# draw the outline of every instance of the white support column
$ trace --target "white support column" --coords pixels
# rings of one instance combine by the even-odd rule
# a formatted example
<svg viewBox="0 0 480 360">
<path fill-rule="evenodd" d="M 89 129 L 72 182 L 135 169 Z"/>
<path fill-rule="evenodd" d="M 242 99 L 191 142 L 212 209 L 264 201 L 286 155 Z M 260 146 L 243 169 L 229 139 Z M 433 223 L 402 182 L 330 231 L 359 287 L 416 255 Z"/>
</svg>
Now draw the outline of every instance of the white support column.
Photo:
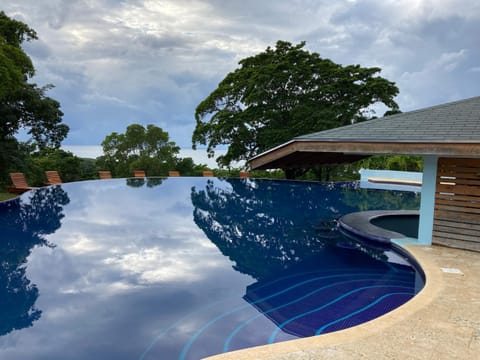
<svg viewBox="0 0 480 360">
<path fill-rule="evenodd" d="M 436 186 L 437 168 L 438 156 L 424 156 L 424 163 L 421 196 L 421 198 L 419 228 L 418 239 L 420 245 L 430 245 L 432 242 L 432 238 L 434 217 L 435 195 Z"/>
</svg>

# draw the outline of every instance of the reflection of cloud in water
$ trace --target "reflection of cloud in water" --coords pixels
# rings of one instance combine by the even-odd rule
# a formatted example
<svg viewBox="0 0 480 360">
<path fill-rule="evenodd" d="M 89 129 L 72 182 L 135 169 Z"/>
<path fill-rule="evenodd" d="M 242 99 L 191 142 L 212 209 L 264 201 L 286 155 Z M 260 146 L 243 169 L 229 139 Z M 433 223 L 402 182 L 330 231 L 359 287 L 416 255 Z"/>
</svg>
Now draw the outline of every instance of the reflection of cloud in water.
<svg viewBox="0 0 480 360">
<path fill-rule="evenodd" d="M 140 251 L 127 253 L 105 259 L 104 263 L 115 267 L 128 276 L 134 277 L 138 283 L 145 284 L 159 283 L 167 281 L 177 281 L 190 282 L 203 279 L 203 274 L 198 272 L 198 259 L 202 258 L 202 272 L 210 267 L 214 269 L 218 267 L 220 261 L 213 259 L 209 259 L 208 252 L 201 252 L 201 247 L 187 251 L 183 250 L 179 251 L 164 251 L 157 247 L 155 248 L 141 249 Z"/>
<path fill-rule="evenodd" d="M 45 239 L 56 247 L 34 247 L 25 269 L 26 275 L 40 290 L 36 305 L 44 314 L 30 328 L 0 337 L 0 357 L 15 360 L 35 358 L 52 360 L 68 358 L 74 360 L 95 358 L 118 359 L 138 359 L 143 352 L 148 355 L 145 359 L 159 358 L 164 359 L 178 358 L 179 352 L 196 331 L 222 314 L 228 314 L 225 321 L 215 322 L 194 344 L 188 356 L 199 358 L 215 351 L 221 352 L 216 335 L 224 336 L 234 330 L 235 324 L 257 315 L 258 311 L 242 298 L 248 286 L 255 282 L 252 276 L 263 278 L 283 267 L 282 258 L 296 264 L 305 253 L 319 255 L 323 248 L 313 232 L 303 232 L 317 221 L 325 203 L 336 205 L 340 198 L 322 190 L 307 197 L 311 190 L 292 184 L 288 187 L 296 190 L 282 197 L 280 187 L 268 182 L 239 182 L 199 178 L 164 179 L 161 185 L 149 187 L 147 182 L 139 187 L 126 186 L 125 180 L 63 184 L 61 188 L 69 195 L 70 203 L 61 210 L 65 216 L 44 220 L 54 230 L 45 232 Z M 252 344 L 262 343 L 262 332 L 272 332 L 274 324 L 270 320 L 260 318 L 261 327 L 240 335 Z M 281 204 L 295 204 L 286 215 L 281 213 Z M 257 264 L 265 270 L 257 273 L 251 271 Z M 41 232 L 43 224 L 32 223 Z M 290 238 L 290 244 L 279 241 Z M 242 311 L 232 313 L 232 307 Z"/>
<path fill-rule="evenodd" d="M 101 185 L 89 182 L 63 185 L 72 200 L 64 209 L 65 217 L 59 230 L 48 236 L 48 241 L 58 245 L 54 248 L 37 248 L 29 259 L 28 274 L 41 291 L 37 304 L 45 314 L 28 333 L 22 332 L 19 345 L 36 353 L 39 358 L 52 359 L 61 358 L 61 353 L 73 348 L 76 352 L 69 351 L 72 359 L 96 358 L 100 353 L 103 358 L 128 359 L 137 358 L 159 332 L 196 308 L 203 308 L 219 295 L 241 298 L 243 291 L 252 279 L 237 273 L 217 270 L 231 267 L 229 260 L 223 257 L 192 220 L 193 209 L 190 202 L 190 187 L 166 180 L 161 186 L 133 188 L 125 186 L 124 182 L 113 180 Z M 164 339 L 168 344 L 162 350 L 162 358 L 169 359 L 170 347 L 178 349 L 186 336 L 199 326 L 198 320 L 190 319 Z M 16 349 L 12 360 L 20 359 L 21 350 Z M 8 340 L 0 337 L 0 354 L 5 354 L 2 342 Z M 239 285 L 240 291 L 231 288 L 231 281 Z M 153 350 L 152 354 L 160 355 Z"/>
<path fill-rule="evenodd" d="M 90 238 L 86 237 L 85 235 L 81 233 L 77 234 L 73 233 L 71 239 L 70 245 L 64 246 L 64 250 L 71 250 L 68 252 L 74 253 L 80 255 L 80 254 L 91 253 L 103 250 L 104 246 Z"/>
<path fill-rule="evenodd" d="M 35 284 L 35 309 L 41 309 L 42 315 L 39 320 L 36 312 L 34 326 L 0 337 L 0 357 L 11 359 L 63 359 L 67 353 L 70 359 L 102 358 L 123 359 L 137 358 L 151 340 L 166 324 L 172 324 L 191 310 L 202 306 L 210 301 L 210 295 L 201 292 L 208 288 L 202 280 L 212 279 L 214 288 L 208 294 L 227 292 L 233 275 L 218 270 L 217 266 L 230 267 L 228 260 L 224 259 L 192 221 L 189 186 L 176 186 L 180 182 L 168 182 L 155 187 L 127 188 L 124 182 L 113 180 L 101 183 L 87 182 L 61 185 L 72 201 L 62 209 L 61 217 L 41 217 L 57 209 L 45 202 L 35 203 L 35 207 L 48 206 L 41 211 L 25 213 L 22 219 L 28 218 L 26 230 L 33 235 L 25 238 L 37 241 L 37 234 L 56 247 L 34 247 L 24 271 L 31 284 Z M 29 205 L 44 197 L 31 194 L 21 197 L 25 205 Z M 242 289 L 252 280 L 238 274 L 233 277 Z M 168 338 L 168 344 L 183 341 Z M 52 187 L 37 193 L 59 189 Z M 169 352 L 164 349 L 165 358 L 169 358 Z"/>
<path fill-rule="evenodd" d="M 95 183 L 86 183 L 83 189 L 74 186 L 72 190 L 65 186 L 76 200 L 65 210 L 67 218 L 61 229 L 49 238 L 52 243 L 61 242 L 61 249 L 52 251 L 63 252 L 64 257 L 70 258 L 69 264 L 71 277 L 68 286 L 62 288 L 63 293 L 96 292 L 100 289 L 107 293 L 116 293 L 129 290 L 142 285 L 178 281 L 189 282 L 202 280 L 209 268 L 213 269 L 224 264 L 225 260 L 211 255 L 215 245 L 201 240 L 206 236 L 192 221 L 185 220 L 192 217 L 192 209 L 182 201 L 189 196 L 188 188 L 183 197 L 171 181 L 154 188 L 126 188 L 120 179 L 118 182 L 112 181 L 104 188 L 99 188 Z M 151 192 L 161 192 L 161 203 L 154 200 L 157 195 Z M 81 197 L 74 195 L 77 190 L 88 196 Z M 167 184 L 175 187 L 164 190 Z M 119 279 L 112 282 L 112 276 Z"/>
</svg>

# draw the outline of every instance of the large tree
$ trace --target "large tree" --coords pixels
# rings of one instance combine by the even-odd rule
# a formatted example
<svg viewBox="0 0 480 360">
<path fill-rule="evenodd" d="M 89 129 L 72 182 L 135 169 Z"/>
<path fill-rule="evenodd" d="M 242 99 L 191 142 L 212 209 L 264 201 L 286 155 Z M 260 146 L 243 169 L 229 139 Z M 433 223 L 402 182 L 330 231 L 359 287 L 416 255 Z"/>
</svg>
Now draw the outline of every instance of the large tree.
<svg viewBox="0 0 480 360">
<path fill-rule="evenodd" d="M 2 170 L 11 169 L 19 149 L 19 145 L 15 136 L 21 128 L 25 129 L 30 136 L 36 148 L 41 149 L 47 147 L 58 148 L 68 132 L 68 126 L 62 123 L 62 113 L 59 102 L 47 96 L 45 92 L 53 86 L 51 85 L 40 87 L 33 83 L 27 82 L 35 75 L 35 70 L 31 60 L 21 47 L 24 42 L 38 39 L 35 31 L 22 22 L 10 18 L 1 10 L 0 15 L 0 154 L 0 166 Z"/>
<path fill-rule="evenodd" d="M 104 155 L 97 159 L 97 163 L 99 167 L 112 171 L 115 176 L 122 177 L 127 177 L 132 175 L 134 170 L 145 170 L 148 175 L 164 175 L 170 170 L 174 170 L 178 162 L 177 155 L 180 149 L 174 142 L 169 140 L 169 133 L 154 125 L 147 125 L 146 128 L 138 124 L 133 124 L 128 126 L 125 133 L 120 133 L 114 132 L 106 137 L 102 143 Z"/>
<path fill-rule="evenodd" d="M 366 68 L 356 65 L 343 66 L 322 58 L 316 53 L 311 53 L 304 49 L 305 41 L 293 46 L 290 42 L 278 41 L 274 49 L 269 47 L 263 52 L 239 61 L 240 67 L 226 76 L 212 93 L 198 105 L 195 112 L 196 126 L 192 138 L 193 148 L 198 144 L 207 145 L 207 153 L 212 157 L 217 146 L 228 145 L 227 153 L 217 158 L 219 165 L 227 166 L 233 161 L 246 160 L 251 157 L 289 140 L 293 137 L 365 120 L 373 115 L 371 105 L 381 103 L 395 111 L 399 108 L 393 99 L 398 93 L 398 88 L 393 83 L 377 75 L 382 70 L 376 67 Z"/>
</svg>

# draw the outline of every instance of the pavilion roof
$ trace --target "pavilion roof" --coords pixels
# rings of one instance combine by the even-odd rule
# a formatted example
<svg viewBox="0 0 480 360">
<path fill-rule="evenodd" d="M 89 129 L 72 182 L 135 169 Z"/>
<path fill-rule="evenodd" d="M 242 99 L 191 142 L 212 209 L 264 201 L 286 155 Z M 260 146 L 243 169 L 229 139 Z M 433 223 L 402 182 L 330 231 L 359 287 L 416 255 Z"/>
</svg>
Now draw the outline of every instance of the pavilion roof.
<svg viewBox="0 0 480 360">
<path fill-rule="evenodd" d="M 392 115 L 346 126 L 309 134 L 294 138 L 290 141 L 265 152 L 249 160 L 253 169 L 306 167 L 318 164 L 350 162 L 372 155 L 382 154 L 429 155 L 445 156 L 480 157 L 480 97 L 471 98 L 418 110 Z"/>
</svg>

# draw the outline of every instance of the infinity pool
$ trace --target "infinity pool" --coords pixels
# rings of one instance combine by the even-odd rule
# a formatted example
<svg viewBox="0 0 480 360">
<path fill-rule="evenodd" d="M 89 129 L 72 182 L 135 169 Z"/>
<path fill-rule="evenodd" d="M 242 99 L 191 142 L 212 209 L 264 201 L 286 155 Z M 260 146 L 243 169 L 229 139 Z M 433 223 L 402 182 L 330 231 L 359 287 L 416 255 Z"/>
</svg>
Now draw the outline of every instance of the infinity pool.
<svg viewBox="0 0 480 360">
<path fill-rule="evenodd" d="M 0 360 L 39 359 L 197 359 L 226 351 L 326 333 L 350 327 L 382 315 L 411 299 L 423 286 L 423 277 L 410 263 L 407 257 L 389 247 L 369 244 L 344 237 L 337 231 L 335 219 L 347 213 L 363 210 L 386 209 L 418 209 L 419 197 L 416 193 L 359 189 L 356 183 L 317 183 L 240 179 L 192 178 L 150 178 L 146 179 L 121 179 L 80 182 L 42 188 L 0 205 Z"/>
</svg>

